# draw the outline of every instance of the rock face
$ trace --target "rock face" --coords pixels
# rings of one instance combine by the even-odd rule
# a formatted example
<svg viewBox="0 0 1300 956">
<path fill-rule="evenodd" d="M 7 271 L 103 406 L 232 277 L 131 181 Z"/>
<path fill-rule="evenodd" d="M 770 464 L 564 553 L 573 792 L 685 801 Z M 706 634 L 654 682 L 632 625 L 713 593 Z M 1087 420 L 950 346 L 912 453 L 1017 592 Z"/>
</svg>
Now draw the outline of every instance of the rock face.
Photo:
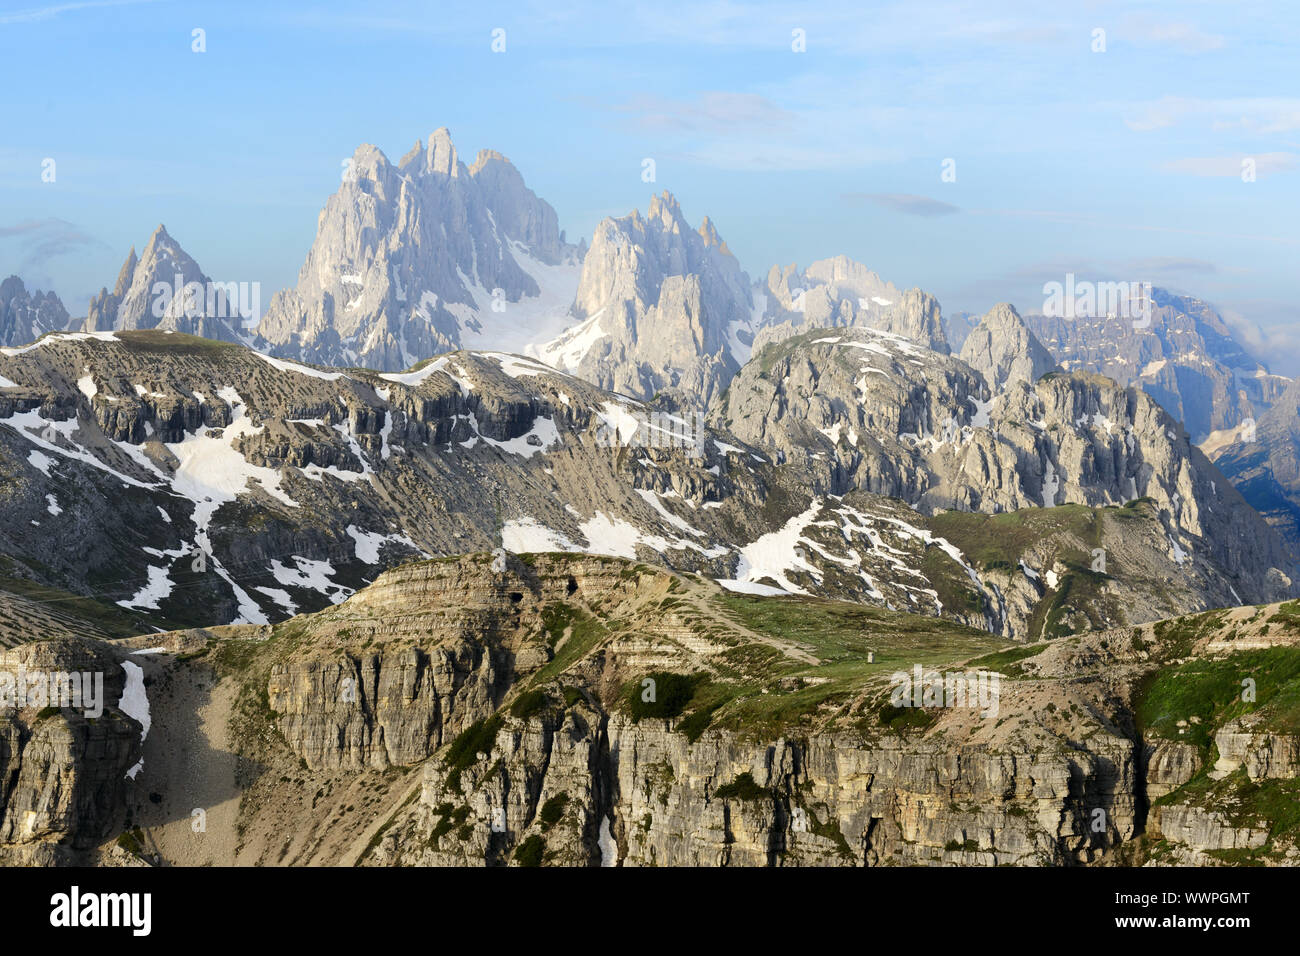
<svg viewBox="0 0 1300 956">
<path fill-rule="evenodd" d="M 68 313 L 57 296 L 52 292 L 33 291 L 29 293 L 19 276 L 9 276 L 0 285 L 0 346 L 18 346 L 26 344 L 49 332 L 67 329 L 69 322 Z"/>
<path fill-rule="evenodd" d="M 760 292 L 761 314 L 754 324 L 754 353 L 767 345 L 816 328 L 862 327 L 880 329 L 947 355 L 949 348 L 937 301 L 917 288 L 904 293 L 861 264 L 843 255 L 829 259 L 813 262 L 802 272 L 793 264 L 784 268 L 772 267 Z"/>
<path fill-rule="evenodd" d="M 91 300 L 82 329 L 88 332 L 155 329 L 183 333 L 216 340 L 252 344 L 254 340 L 243 331 L 241 308 L 257 309 L 251 288 L 246 282 L 242 291 L 239 283 L 214 283 L 160 224 L 148 241 L 141 256 L 132 248 L 121 270 L 111 293 L 105 288 Z"/>
<path fill-rule="evenodd" d="M 1236 340 L 1230 327 L 1211 305 L 1199 299 L 1154 288 L 1149 326 L 1121 316 L 1059 318 L 1028 314 L 1024 320 L 1066 370 L 1089 370 L 1144 389 L 1183 426 L 1245 498 L 1281 534 L 1293 556 L 1300 557 L 1300 398 L 1300 388 L 1291 379 L 1273 373 Z"/>
<path fill-rule="evenodd" d="M 707 217 L 696 231 L 687 222 L 676 199 L 667 192 L 652 198 L 646 217 L 638 211 L 618 219 L 606 219 L 599 224 L 585 259 L 572 311 L 576 325 L 534 352 L 544 361 L 608 389 L 647 399 L 667 390 L 684 406 L 704 405 L 731 380 L 743 358 L 753 303 L 747 278 Z"/>
<path fill-rule="evenodd" d="M 1300 554 L 1300 382 L 1292 382 L 1268 410 L 1261 413 L 1258 420 L 1235 429 L 1228 443 L 1211 451 L 1215 463 L 1268 522 L 1287 541 L 1292 553 Z"/>
<path fill-rule="evenodd" d="M 48 696 L 26 698 L 30 706 L 0 708 L 0 861 L 7 865 L 44 865 L 77 862 L 80 854 L 120 831 L 125 815 L 128 770 L 140 759 L 141 724 L 118 709 L 125 683 L 120 654 L 100 641 L 64 638 L 0 651 L 0 674 L 16 679 L 20 676 L 79 673 L 99 675 L 103 685 L 103 714 L 88 716 L 85 708 L 51 706 Z"/>
<path fill-rule="evenodd" d="M 1156 801 L 1166 796 L 1191 780 L 1201 767 L 1201 756 L 1198 748 L 1190 744 L 1161 740 L 1148 747 L 1146 771 L 1146 788 L 1148 800 Z"/>
<path fill-rule="evenodd" d="M 394 840 L 386 860 L 411 865 L 471 865 L 509 862 L 530 839 L 544 840 L 546 864 L 625 866 L 733 866 L 1060 865 L 1100 859 L 1107 849 L 1133 836 L 1131 749 L 1122 739 L 1113 740 L 1114 752 L 1061 757 L 1016 751 L 994 756 L 980 749 L 937 748 L 920 741 L 892 740 L 873 747 L 852 736 L 820 735 L 809 741 L 753 741 L 727 733 L 710 733 L 695 742 L 661 722 L 635 724 L 619 715 L 600 722 L 598 715 L 579 705 L 552 725 L 538 718 L 501 733 L 491 755 L 500 769 L 475 782 L 467 797 L 450 785 L 437 763 L 428 767 L 412 836 L 437 830 L 436 808 L 463 801 L 475 826 L 465 842 L 439 838 L 434 849 L 417 849 L 417 840 Z M 1093 809 L 1113 810 L 1114 831 L 1093 835 L 1086 826 Z M 545 827 L 537 811 L 562 795 L 566 814 L 560 825 Z M 493 842 L 488 822 L 497 808 L 503 809 L 501 838 Z M 739 778 L 745 789 L 726 791 Z"/>
<path fill-rule="evenodd" d="M 1201 444 L 1218 432 L 1231 432 L 1247 419 L 1257 419 L 1276 401 L 1290 380 L 1273 374 L 1237 342 L 1225 321 L 1208 303 L 1190 296 L 1178 296 L 1158 288 L 1152 290 L 1149 326 L 1140 318 L 1084 315 L 1059 318 L 1027 313 L 1025 322 L 1065 370 L 1085 369 L 1143 389 L 1184 425 L 1195 443 Z"/>
<path fill-rule="evenodd" d="M 1272 732 L 1266 728 L 1256 728 L 1257 719 L 1240 718 L 1228 722 L 1218 729 L 1214 737 L 1219 756 L 1211 776 L 1225 777 L 1242 767 L 1249 781 L 1257 781 L 1271 779 L 1293 779 L 1300 775 L 1300 737 L 1293 734 L 1283 734 Z"/>
<path fill-rule="evenodd" d="M 1048 697 L 1009 687 L 1000 697 L 999 721 L 951 712 L 926 734 L 898 733 L 862 720 L 857 731 L 830 729 L 840 705 L 798 718 L 787 735 L 754 736 L 751 721 L 691 733 L 682 721 L 629 715 L 621 688 L 645 674 L 691 671 L 738 641 L 767 640 L 715 616 L 716 589 L 685 588 L 663 573 L 588 557 L 538 556 L 494 571 L 486 557 L 413 565 L 390 572 L 357 597 L 294 628 L 294 649 L 270 670 L 268 700 L 287 747 L 311 767 L 383 768 L 424 763 L 420 801 L 396 820 L 366 862 L 441 865 L 523 862 L 533 844 L 539 862 L 596 865 L 716 865 L 1061 864 L 1093 861 L 1134 836 L 1140 823 L 1133 742 L 1105 719 L 1089 725 L 1087 749 L 1052 746 L 1060 727 L 1036 719 Z M 796 664 L 816 682 L 816 651 L 774 634 L 765 666 Z M 1105 699 L 1104 684 L 1073 663 L 1065 703 Z M 479 663 L 459 668 L 408 666 L 420 655 L 449 655 Z M 340 692 L 332 676 L 361 664 L 358 693 Z M 796 692 L 804 682 L 771 676 L 762 679 L 775 695 Z M 727 680 L 708 667 L 698 675 L 723 694 Z M 930 640 L 966 641 L 963 630 L 939 631 Z M 1101 832 L 1090 826 L 1100 808 L 1110 822 Z M 872 701 L 877 690 L 859 687 L 851 693 Z M 359 642 L 373 649 L 358 658 Z"/>
<path fill-rule="evenodd" d="M 438 129 L 394 165 L 375 146 L 361 145 L 344 169 L 344 180 L 320 214 L 316 238 L 301 270 L 297 288 L 276 293 L 258 330 L 278 355 L 327 364 L 396 371 L 443 352 L 466 348 L 490 348 L 521 352 L 528 343 L 549 339 L 571 322 L 568 316 L 583 250 L 565 242 L 554 210 L 526 187 L 520 174 L 501 153 L 483 149 L 470 167 L 461 162 L 446 128 Z"/>
<path fill-rule="evenodd" d="M 964 340 L 960 354 L 962 360 L 982 374 L 994 391 L 1001 391 L 1008 383 L 1026 382 L 1032 385 L 1043 375 L 1058 368 L 1052 356 L 1037 339 L 1014 308 L 1009 303 L 1002 303 L 990 310 Z"/>
<path fill-rule="evenodd" d="M 742 371 L 713 415 L 719 425 L 803 472 L 813 487 L 835 495 L 857 488 L 901 498 L 923 514 L 952 510 L 991 513 L 1075 503 L 1091 506 L 1122 506 L 1141 498 L 1152 499 L 1166 529 L 1169 561 L 1190 571 L 1200 554 L 1223 572 L 1220 595 L 1225 603 L 1272 600 L 1291 593 L 1297 572 L 1283 544 L 1163 410 L 1144 393 L 1089 374 L 1049 375 L 1032 384 L 1019 380 L 994 396 L 980 374 L 966 364 L 880 332 L 851 329 L 834 334 L 808 333 L 766 349 Z"/>
<path fill-rule="evenodd" d="M 0 672 L 17 667 L 104 671 L 108 706 L 98 720 L 23 708 L 0 716 L 0 854 L 5 863 L 129 862 L 104 851 L 123 826 L 133 827 L 127 843 L 157 863 L 183 864 L 194 841 L 189 822 L 147 812 L 149 790 L 171 793 L 179 806 L 210 806 L 208 862 L 410 865 L 773 866 L 1190 864 L 1296 863 L 1300 833 L 1274 810 L 1296 778 L 1295 737 L 1277 729 L 1290 717 L 1296 678 L 1265 682 L 1247 714 L 1227 719 L 1240 703 L 1183 692 L 1152 710 L 1147 698 L 1194 685 L 1187 675 L 1248 670 L 1262 647 L 1289 670 L 1300 647 L 1295 605 L 1235 609 L 1042 643 L 1008 659 L 999 640 L 950 622 L 889 611 L 847 614 L 843 606 L 823 601 L 729 596 L 710 582 L 614 558 L 552 554 L 504 557 L 482 554 L 406 565 L 387 572 L 345 603 L 271 627 L 245 626 L 149 635 L 130 642 L 160 649 L 144 683 L 155 726 L 144 752 L 146 783 L 132 785 L 124 774 L 140 757 L 141 722 L 127 715 L 122 664 L 132 648 L 84 639 L 43 642 L 0 653 Z M 190 745 L 152 746 L 158 736 L 194 722 L 185 708 L 220 699 L 244 701 L 200 734 L 231 748 L 236 759 L 222 817 L 191 762 Z M 920 702 L 895 690 L 919 653 L 933 674 L 998 676 L 966 701 L 945 690 Z M 1217 767 L 1197 741 L 1213 739 L 1220 752 Z M 189 685 L 211 689 L 197 700 L 178 691 Z M 1186 742 L 1178 735 L 1190 726 L 1204 735 Z"/>
<path fill-rule="evenodd" d="M 926 712 L 934 721 L 922 730 L 886 730 L 870 718 L 839 726 L 837 704 L 780 731 L 737 714 L 731 727 L 716 670 L 697 674 L 711 689 L 669 720 L 629 714 L 626 695 L 602 688 L 643 687 L 640 677 L 653 668 L 681 669 L 710 656 L 709 643 L 727 643 L 719 632 L 688 642 L 668 637 L 650 608 L 653 585 L 644 576 L 605 605 L 615 619 L 628 597 L 639 596 L 643 625 L 630 635 L 614 627 L 593 662 L 522 677 L 494 716 L 474 722 L 439 758 L 425 762 L 419 801 L 397 816 L 363 862 L 373 865 L 817 865 L 1068 865 L 1144 859 L 1204 864 L 1233 861 L 1223 851 L 1248 853 L 1253 861 L 1285 865 L 1297 858 L 1296 832 L 1274 828 L 1241 807 L 1231 814 L 1198 805 L 1182 788 L 1203 766 L 1199 749 L 1157 735 L 1144 740 L 1135 731 L 1135 708 L 1152 676 L 1180 666 L 1173 655 L 1197 654 L 1242 621 L 1212 623 L 1191 646 L 1171 637 L 1202 625 L 1182 620 L 1048 644 L 1004 674 L 996 721 L 948 707 Z M 771 695 L 793 689 L 780 680 L 767 685 Z M 520 610 L 526 630 L 531 598 L 526 596 Z M 538 564 L 541 578 L 559 570 Z M 713 700 L 701 717 L 694 707 Z"/>
<path fill-rule="evenodd" d="M 412 557 L 479 550 L 592 552 L 645 560 L 726 580 L 738 591 L 821 595 L 881 607 L 906 607 L 1021 639 L 1037 636 L 1045 619 L 1035 610 L 1073 587 L 1072 610 L 1053 612 L 1059 629 L 1135 623 L 1286 587 L 1270 570 L 1267 536 L 1243 551 L 1239 534 L 1252 518 L 1234 513 L 1230 488 L 1191 467 L 1141 451 L 1162 466 L 1149 477 L 1117 443 L 1098 459 L 1104 424 L 1073 425 L 1087 411 L 1138 427 L 1124 395 L 1056 385 L 999 397 L 1010 441 L 964 425 L 958 445 L 934 440 L 933 425 L 983 391 L 980 377 L 957 359 L 924 351 L 930 385 L 847 370 L 879 390 L 870 424 L 811 431 L 813 452 L 778 466 L 771 455 L 692 416 L 671 415 L 520 357 L 463 352 L 441 357 L 410 373 L 333 372 L 262 356 L 241 347 L 152 331 L 47 336 L 38 348 L 0 352 L 0 374 L 14 386 L 0 389 L 0 461 L 13 479 L 0 505 L 0 549 L 14 578 L 59 590 L 69 612 L 80 607 L 66 592 L 91 597 L 97 629 L 113 614 L 141 630 L 238 622 L 265 623 L 339 603 L 386 568 Z M 1082 512 L 1067 522 L 1032 522 L 992 556 L 982 527 L 960 525 L 938 513 L 958 501 L 987 511 L 1040 504 L 1045 462 L 1064 473 L 1055 500 L 1078 502 Z M 1105 547 L 1117 570 L 1104 593 L 1069 583 L 1094 547 Z M 810 413 L 791 398 L 770 430 L 749 433 L 779 448 Z M 18 596 L 0 605 L 10 641 L 37 614 Z M 910 343 L 873 331 L 862 341 L 910 365 Z M 1053 443 L 1024 421 L 1072 421 Z M 1144 490 L 1158 503 L 1099 515 Z M 1200 537 L 1232 519 L 1238 531 L 1214 542 Z M 836 398 L 836 376 L 823 374 L 822 397 Z M 846 353 L 883 359 L 880 352 L 845 348 Z M 1140 483 L 1135 493 L 1119 478 L 1133 473 Z M 58 625 L 86 632 L 74 615 Z"/>
</svg>

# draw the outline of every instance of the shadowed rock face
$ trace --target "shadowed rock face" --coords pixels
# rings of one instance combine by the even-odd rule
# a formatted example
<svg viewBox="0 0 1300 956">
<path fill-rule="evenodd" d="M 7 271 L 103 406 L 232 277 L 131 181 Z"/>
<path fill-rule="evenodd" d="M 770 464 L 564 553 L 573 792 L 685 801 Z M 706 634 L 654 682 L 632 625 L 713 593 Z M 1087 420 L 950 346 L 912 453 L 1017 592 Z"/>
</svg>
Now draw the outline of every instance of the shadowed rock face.
<svg viewBox="0 0 1300 956">
<path fill-rule="evenodd" d="M 885 724 L 879 709 L 893 683 L 886 665 L 799 707 L 797 694 L 823 680 L 819 659 L 838 639 L 820 604 L 805 607 L 808 639 L 772 631 L 771 656 L 736 653 L 766 636 L 741 627 L 735 609 L 718 618 L 718 591 L 695 582 L 588 556 L 542 556 L 493 572 L 486 557 L 411 566 L 390 572 L 350 602 L 300 625 L 287 656 L 269 672 L 277 724 L 291 753 L 324 768 L 422 764 L 418 800 L 398 810 L 359 859 L 369 865 L 924 865 L 1063 865 L 1112 862 L 1124 853 L 1159 852 L 1181 862 L 1213 862 L 1212 851 L 1249 847 L 1276 863 L 1295 859 L 1294 834 L 1271 839 L 1266 826 L 1225 819 L 1181 790 L 1206 759 L 1199 750 L 1170 739 L 1163 725 L 1138 734 L 1136 712 L 1152 676 L 1195 664 L 1226 635 L 1269 635 L 1255 626 L 1278 608 L 1250 609 L 1098 634 L 1041 646 L 1004 671 L 993 715 L 960 705 L 934 708 L 911 730 Z M 1249 733 L 1230 720 L 1219 729 L 1221 778 L 1245 763 L 1252 780 L 1293 776 L 1293 740 L 1265 732 L 1281 697 L 1264 700 Z M 693 674 L 698 693 L 667 717 L 636 714 L 647 673 L 663 683 L 672 674 Z M 880 653 L 906 660 L 904 616 L 857 624 L 856 634 Z M 924 639 L 932 652 L 948 643 L 954 662 L 979 652 L 959 626 Z M 359 663 L 363 690 L 350 698 L 315 675 L 352 674 Z M 457 669 L 431 663 L 422 677 L 411 662 L 439 650 L 475 664 Z M 1269 645 L 1293 654 L 1297 637 L 1273 629 Z M 437 609 L 425 634 L 410 625 L 423 608 Z M 720 662 L 744 659 L 738 672 Z M 797 665 L 798 680 L 779 676 Z"/>
<path fill-rule="evenodd" d="M 26 344 L 49 332 L 68 328 L 69 316 L 58 297 L 53 292 L 29 291 L 18 276 L 9 276 L 0 285 L 0 346 L 17 346 Z"/>
<path fill-rule="evenodd" d="M 103 687 L 102 714 L 87 716 L 85 709 L 52 707 L 47 696 L 26 698 L 29 706 L 0 708 L 0 861 L 7 865 L 45 865 L 69 862 L 120 830 L 125 817 L 128 770 L 140 759 L 142 724 L 119 709 L 125 683 L 124 653 L 101 641 L 63 638 L 0 651 L 0 675 L 25 676 L 63 673 L 100 675 Z"/>
<path fill-rule="evenodd" d="M 396 371 L 440 353 L 471 347 L 500 348 L 521 352 L 528 342 L 545 340 L 571 323 L 568 312 L 584 247 L 566 244 L 554 210 L 526 187 L 519 173 L 502 154 L 484 150 L 470 167 L 461 162 L 447 130 L 443 127 L 393 165 L 377 147 L 362 145 L 344 167 L 344 181 L 322 210 L 315 239 L 302 268 L 296 289 L 277 292 L 258 330 L 280 355 L 318 363 Z"/>
<path fill-rule="evenodd" d="M 110 635 L 189 625 L 268 622 L 340 602 L 384 569 L 412 557 L 491 549 L 589 551 L 645 560 L 737 582 L 736 587 L 816 594 L 947 617 L 1019 639 L 1035 637 L 1044 625 L 1034 609 L 1059 599 L 1069 570 L 1100 546 L 1123 572 L 1071 592 L 1073 626 L 1102 627 L 1287 592 L 1265 529 L 1254 539 L 1242 533 L 1255 519 L 1176 437 L 1155 406 L 1112 384 L 1075 377 L 1019 385 L 988 401 L 981 378 L 965 364 L 880 332 L 848 331 L 840 344 L 793 341 L 763 379 L 766 351 L 736 380 L 728 408 L 761 410 L 761 429 L 740 413 L 712 428 L 603 390 L 528 359 L 495 353 L 448 354 L 411 373 L 339 372 L 268 359 L 243 348 L 152 331 L 49 336 L 37 347 L 0 355 L 0 374 L 15 384 L 0 393 L 0 459 L 15 477 L 4 500 L 0 542 L 8 593 L 0 640 L 22 640 L 23 621 Z M 1040 506 L 1048 489 L 1055 504 L 1074 503 L 1080 509 L 1069 522 L 1032 522 L 993 555 L 979 526 L 939 524 L 947 507 L 990 513 Z M 54 588 L 64 614 L 41 615 L 31 587 Z M 864 381 L 873 401 L 858 401 Z M 68 593 L 91 598 L 83 608 Z"/>
<path fill-rule="evenodd" d="M 1154 289 L 1149 323 L 1119 316 L 1087 316 L 1068 318 L 1027 315 L 1024 321 L 1066 370 L 1089 370 L 1142 389 L 1177 419 L 1245 498 L 1284 539 L 1293 557 L 1300 554 L 1300 473 L 1297 437 L 1300 433 L 1300 403 L 1293 380 L 1273 373 L 1237 341 L 1232 329 L 1212 306 L 1202 300 Z"/>
<path fill-rule="evenodd" d="M 1246 499 L 1288 543 L 1293 553 L 1300 553 L 1300 383 L 1292 382 L 1271 408 L 1263 412 L 1251 428 L 1239 428 L 1234 431 L 1235 440 L 1213 451 L 1214 462 L 1234 483 Z"/>
</svg>

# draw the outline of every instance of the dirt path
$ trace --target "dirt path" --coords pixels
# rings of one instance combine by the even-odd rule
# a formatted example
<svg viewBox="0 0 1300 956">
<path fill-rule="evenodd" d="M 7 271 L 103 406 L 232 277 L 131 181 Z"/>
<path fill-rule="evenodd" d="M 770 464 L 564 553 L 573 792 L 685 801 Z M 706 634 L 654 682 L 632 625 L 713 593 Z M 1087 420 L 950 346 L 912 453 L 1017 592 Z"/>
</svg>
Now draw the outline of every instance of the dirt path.
<svg viewBox="0 0 1300 956">
<path fill-rule="evenodd" d="M 685 594 L 678 593 L 674 595 L 682 597 L 690 603 L 704 616 L 722 620 L 732 629 L 749 640 L 775 648 L 786 656 L 814 666 L 823 662 L 809 652 L 804 645 L 758 633 L 744 626 L 723 608 L 712 602 L 716 593 L 710 586 L 684 578 L 680 578 L 681 583 L 687 588 Z"/>
</svg>

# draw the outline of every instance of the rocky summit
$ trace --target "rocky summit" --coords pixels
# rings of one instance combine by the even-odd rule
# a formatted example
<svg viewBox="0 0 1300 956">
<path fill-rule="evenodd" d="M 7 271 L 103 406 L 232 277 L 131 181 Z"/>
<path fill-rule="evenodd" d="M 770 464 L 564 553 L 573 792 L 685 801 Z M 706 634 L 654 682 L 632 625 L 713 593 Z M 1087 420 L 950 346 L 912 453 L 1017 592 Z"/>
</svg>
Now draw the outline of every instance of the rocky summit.
<svg viewBox="0 0 1300 956">
<path fill-rule="evenodd" d="M 277 355 L 315 362 L 397 371 L 438 353 L 473 347 L 521 350 L 530 341 L 547 339 L 565 327 L 585 247 L 566 244 L 554 210 L 527 188 L 520 173 L 498 152 L 483 149 L 470 167 L 461 161 L 447 129 L 439 128 L 394 164 L 377 148 L 364 144 L 342 165 L 342 183 L 321 212 L 316 236 L 294 288 L 276 293 L 258 329 Z"/>
</svg>

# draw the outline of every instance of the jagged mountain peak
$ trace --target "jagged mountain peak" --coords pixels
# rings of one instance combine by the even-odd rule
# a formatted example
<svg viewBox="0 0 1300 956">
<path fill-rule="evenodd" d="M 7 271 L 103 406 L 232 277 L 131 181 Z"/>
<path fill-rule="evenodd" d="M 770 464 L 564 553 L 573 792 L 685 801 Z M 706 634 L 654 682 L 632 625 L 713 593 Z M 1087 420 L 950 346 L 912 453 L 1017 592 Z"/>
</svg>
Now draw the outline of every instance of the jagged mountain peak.
<svg viewBox="0 0 1300 956">
<path fill-rule="evenodd" d="M 943 354 L 950 352 L 943 326 L 940 307 L 936 299 L 918 288 L 902 291 L 862 264 L 845 255 L 815 261 L 802 271 L 796 264 L 771 268 L 760 291 L 763 301 L 763 310 L 754 327 L 754 349 L 800 334 L 811 328 L 859 327 L 881 329 Z"/>
<path fill-rule="evenodd" d="M 12 275 L 0 282 L 0 346 L 8 347 L 26 344 L 50 332 L 65 329 L 69 322 L 69 316 L 58 296 L 53 292 L 43 292 L 36 289 L 28 290 L 23 280 L 16 275 Z"/>
<path fill-rule="evenodd" d="M 453 177 L 458 176 L 461 165 L 448 128 L 440 127 L 429 135 L 425 156 L 425 171 Z"/>
<path fill-rule="evenodd" d="M 1002 302 L 994 306 L 965 338 L 961 351 L 961 358 L 982 373 L 993 389 L 1000 390 L 1011 382 L 1022 381 L 1035 382 L 1044 374 L 1058 367 L 1050 352 L 1043 346 L 1011 303 Z"/>
<path fill-rule="evenodd" d="M 476 176 L 484 169 L 492 165 L 497 164 L 510 170 L 522 180 L 522 175 L 518 173 L 517 169 L 503 153 L 493 149 L 481 148 L 469 168 L 470 175 Z"/>
<path fill-rule="evenodd" d="M 667 226 L 685 225 L 685 219 L 679 201 L 669 190 L 665 189 L 659 194 L 652 195 L 648 208 L 647 219 L 661 221 Z"/>
<path fill-rule="evenodd" d="M 530 342 L 549 340 L 571 322 L 568 312 L 577 283 L 579 249 L 564 242 L 555 211 L 528 188 L 519 172 L 501 153 L 483 149 L 469 169 L 460 160 L 449 131 L 443 126 L 415 145 L 394 168 L 378 148 L 362 146 L 354 157 L 352 175 L 346 177 L 320 213 L 316 238 L 304 261 L 296 288 L 276 294 L 259 328 L 278 355 L 329 364 L 400 370 L 432 356 L 464 347 L 524 350 Z"/>
<path fill-rule="evenodd" d="M 721 253 L 728 256 L 732 256 L 730 249 L 719 234 L 713 221 L 707 215 L 702 218 L 698 232 L 703 239 L 706 247 L 715 248 Z"/>
<path fill-rule="evenodd" d="M 645 219 L 637 210 L 620 218 L 607 218 L 598 225 L 584 262 L 572 312 L 578 324 L 536 350 L 545 361 L 606 387 L 644 399 L 664 392 L 683 405 L 703 405 L 731 379 L 742 360 L 735 345 L 738 335 L 748 330 L 753 301 L 748 280 L 711 221 L 705 219 L 698 230 L 690 226 L 676 197 L 666 190 L 652 197 Z"/>
<path fill-rule="evenodd" d="M 978 511 L 990 514 L 1068 504 L 1126 509 L 1141 499 L 1154 502 L 1155 541 L 1166 569 L 1196 574 L 1216 602 L 1229 604 L 1293 593 L 1297 565 L 1282 543 L 1157 403 L 1142 392 L 1093 373 L 1047 374 L 1036 381 L 1018 380 L 992 394 L 983 376 L 960 359 L 925 349 L 902 337 L 871 329 L 814 330 L 767 347 L 737 375 L 713 416 L 718 425 L 803 473 L 819 492 L 839 494 L 858 489 L 901 498 L 920 512 Z"/>
<path fill-rule="evenodd" d="M 112 293 L 105 288 L 90 301 L 82 329 L 88 332 L 160 328 L 230 342 L 252 343 L 242 330 L 241 302 L 231 301 L 228 288 L 237 284 L 215 284 L 161 222 L 154 230 L 140 254 L 132 247 L 120 271 Z"/>
</svg>

